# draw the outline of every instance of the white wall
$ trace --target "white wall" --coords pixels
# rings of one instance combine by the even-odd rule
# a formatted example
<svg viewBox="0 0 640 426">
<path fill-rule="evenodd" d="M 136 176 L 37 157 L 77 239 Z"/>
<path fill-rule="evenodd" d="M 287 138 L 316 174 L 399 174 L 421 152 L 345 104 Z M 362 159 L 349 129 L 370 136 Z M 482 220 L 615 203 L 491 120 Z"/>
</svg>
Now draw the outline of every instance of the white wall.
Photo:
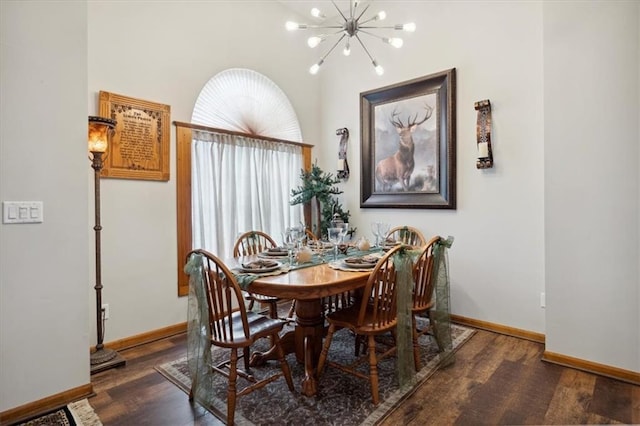
<svg viewBox="0 0 640 426">
<path fill-rule="evenodd" d="M 383 220 L 395 225 L 405 224 L 418 227 L 429 237 L 436 234 L 455 236 L 455 241 L 450 253 L 452 310 L 455 314 L 541 333 L 545 332 L 544 311 L 540 306 L 540 294 L 544 289 L 543 193 L 544 189 L 543 156 L 542 4 L 535 2 L 375 2 L 374 11 L 385 9 L 389 23 L 416 21 L 418 31 L 403 36 L 405 44 L 399 51 L 367 37 L 367 46 L 387 72 L 379 78 L 360 47 L 354 46 L 350 58 L 333 52 L 321 70 L 322 88 L 323 144 L 320 153 L 325 169 L 335 168 L 338 148 L 337 128 L 346 127 L 350 130 L 349 160 L 352 174 L 344 189 L 344 199 L 360 235 L 371 237 L 370 222 Z M 457 210 L 360 209 L 360 140 L 359 93 L 454 67 L 457 75 Z M 473 102 L 490 98 L 493 118 L 492 138 L 495 168 L 482 171 L 476 168 L 476 113 Z"/>
<path fill-rule="evenodd" d="M 630 370 L 640 371 L 640 330 L 638 318 L 639 199 L 638 71 L 639 67 L 638 2 L 548 2 L 544 4 L 545 154 L 545 213 L 547 312 L 546 350 Z"/>
<path fill-rule="evenodd" d="M 40 224 L 0 225 L 0 412 L 13 407 L 89 383 L 89 332 L 91 284 L 87 259 L 90 227 L 88 217 L 88 176 L 91 172 L 86 150 L 87 126 L 87 41 L 86 6 L 85 2 L 1 1 L 0 6 L 0 122 L 0 201 L 44 201 L 44 222 Z"/>
</svg>

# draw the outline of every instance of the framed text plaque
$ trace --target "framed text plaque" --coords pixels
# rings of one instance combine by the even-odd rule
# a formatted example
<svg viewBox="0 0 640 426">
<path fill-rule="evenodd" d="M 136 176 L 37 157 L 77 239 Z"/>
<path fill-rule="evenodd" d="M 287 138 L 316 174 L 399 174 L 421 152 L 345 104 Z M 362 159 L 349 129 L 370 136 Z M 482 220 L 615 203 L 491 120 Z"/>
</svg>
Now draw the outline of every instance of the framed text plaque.
<svg viewBox="0 0 640 426">
<path fill-rule="evenodd" d="M 99 92 L 99 112 L 101 116 L 113 119 L 117 122 L 115 132 L 111 138 L 101 174 L 102 177 L 168 181 L 170 176 L 169 158 L 170 122 L 170 106 L 137 99 L 102 91 Z"/>
</svg>

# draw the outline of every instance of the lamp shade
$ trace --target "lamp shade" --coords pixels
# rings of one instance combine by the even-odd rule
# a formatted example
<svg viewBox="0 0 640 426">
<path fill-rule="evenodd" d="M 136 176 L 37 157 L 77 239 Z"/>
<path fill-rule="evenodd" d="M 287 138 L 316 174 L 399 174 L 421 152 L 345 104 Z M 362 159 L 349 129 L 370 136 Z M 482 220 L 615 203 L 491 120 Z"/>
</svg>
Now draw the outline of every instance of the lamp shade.
<svg viewBox="0 0 640 426">
<path fill-rule="evenodd" d="M 93 153 L 103 153 L 107 151 L 109 133 L 116 127 L 116 121 L 108 118 L 93 116 L 89 116 L 88 120 L 89 124 L 88 131 L 88 150 Z"/>
</svg>

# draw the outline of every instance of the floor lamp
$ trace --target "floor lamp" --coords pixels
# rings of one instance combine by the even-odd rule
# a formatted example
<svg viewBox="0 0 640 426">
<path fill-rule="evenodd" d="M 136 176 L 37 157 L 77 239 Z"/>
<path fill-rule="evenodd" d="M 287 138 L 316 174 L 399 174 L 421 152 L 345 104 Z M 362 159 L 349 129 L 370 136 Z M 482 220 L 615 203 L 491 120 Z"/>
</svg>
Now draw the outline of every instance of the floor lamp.
<svg viewBox="0 0 640 426">
<path fill-rule="evenodd" d="M 96 309 L 97 343 L 95 350 L 90 355 L 90 369 L 92 374 L 123 365 L 127 362 L 114 350 L 104 347 L 103 343 L 104 335 L 104 314 L 102 308 L 101 252 L 101 238 L 100 207 L 101 203 L 100 196 L 100 176 L 103 165 L 103 156 L 107 150 L 109 135 L 115 131 L 116 121 L 108 118 L 89 116 L 88 139 L 88 149 L 91 154 L 90 158 L 94 172 L 95 224 L 94 228 L 95 234 L 95 261 L 96 283 L 94 288 L 96 292 Z"/>
</svg>

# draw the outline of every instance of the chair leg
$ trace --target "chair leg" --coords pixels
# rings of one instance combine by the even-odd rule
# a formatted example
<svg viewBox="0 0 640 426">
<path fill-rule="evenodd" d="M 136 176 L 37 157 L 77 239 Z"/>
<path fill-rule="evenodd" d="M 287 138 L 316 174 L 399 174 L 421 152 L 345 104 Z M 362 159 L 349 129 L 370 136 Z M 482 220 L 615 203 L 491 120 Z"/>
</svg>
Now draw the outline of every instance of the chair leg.
<svg viewBox="0 0 640 426">
<path fill-rule="evenodd" d="M 375 342 L 374 335 L 369 335 L 368 338 L 369 362 L 370 366 L 370 372 L 371 392 L 374 406 L 379 404 L 379 391 L 377 363 L 377 358 L 375 348 Z"/>
<path fill-rule="evenodd" d="M 277 302 L 275 301 L 270 301 L 268 302 L 269 308 L 269 317 L 273 319 L 277 319 L 278 317 L 278 313 Z"/>
<path fill-rule="evenodd" d="M 248 300 L 250 300 L 249 304 L 247 308 L 247 311 L 250 312 L 252 311 L 255 303 L 255 299 L 252 297 Z"/>
<path fill-rule="evenodd" d="M 319 379 L 323 371 L 326 359 L 328 354 L 328 350 L 330 346 L 333 335 L 335 331 L 335 325 L 330 324 L 319 359 L 317 369 L 317 376 Z"/>
<path fill-rule="evenodd" d="M 280 344 L 280 340 L 276 332 L 273 336 L 274 343 L 276 347 L 277 355 L 279 361 L 281 366 L 281 369 L 283 373 L 289 389 L 292 393 L 294 391 L 294 387 L 290 370 L 289 365 L 285 359 L 284 352 Z"/>
<path fill-rule="evenodd" d="M 427 312 L 427 317 L 429 320 L 429 324 L 427 328 L 427 334 L 435 337 L 435 329 L 433 319 L 432 309 Z"/>
<path fill-rule="evenodd" d="M 247 345 L 247 347 L 243 348 L 244 368 L 247 374 L 251 374 L 250 369 L 250 349 Z"/>
<path fill-rule="evenodd" d="M 237 362 L 238 358 L 237 354 L 237 350 L 235 348 L 231 350 L 231 354 L 229 366 L 229 375 L 227 403 L 227 425 L 234 425 L 235 408 L 236 402 L 237 387 L 236 389 L 237 373 Z"/>
<path fill-rule="evenodd" d="M 363 352 L 363 355 L 367 353 L 367 345 L 365 341 L 364 342 L 364 337 L 365 336 L 356 334 L 355 337 L 355 343 L 354 354 L 357 358 L 360 354 L 360 353 L 361 348 Z"/>
<path fill-rule="evenodd" d="M 292 317 L 293 319 L 293 315 L 295 312 L 296 304 L 296 300 L 294 299 L 291 304 L 291 306 L 288 313 L 287 318 L 291 319 Z"/>
</svg>

